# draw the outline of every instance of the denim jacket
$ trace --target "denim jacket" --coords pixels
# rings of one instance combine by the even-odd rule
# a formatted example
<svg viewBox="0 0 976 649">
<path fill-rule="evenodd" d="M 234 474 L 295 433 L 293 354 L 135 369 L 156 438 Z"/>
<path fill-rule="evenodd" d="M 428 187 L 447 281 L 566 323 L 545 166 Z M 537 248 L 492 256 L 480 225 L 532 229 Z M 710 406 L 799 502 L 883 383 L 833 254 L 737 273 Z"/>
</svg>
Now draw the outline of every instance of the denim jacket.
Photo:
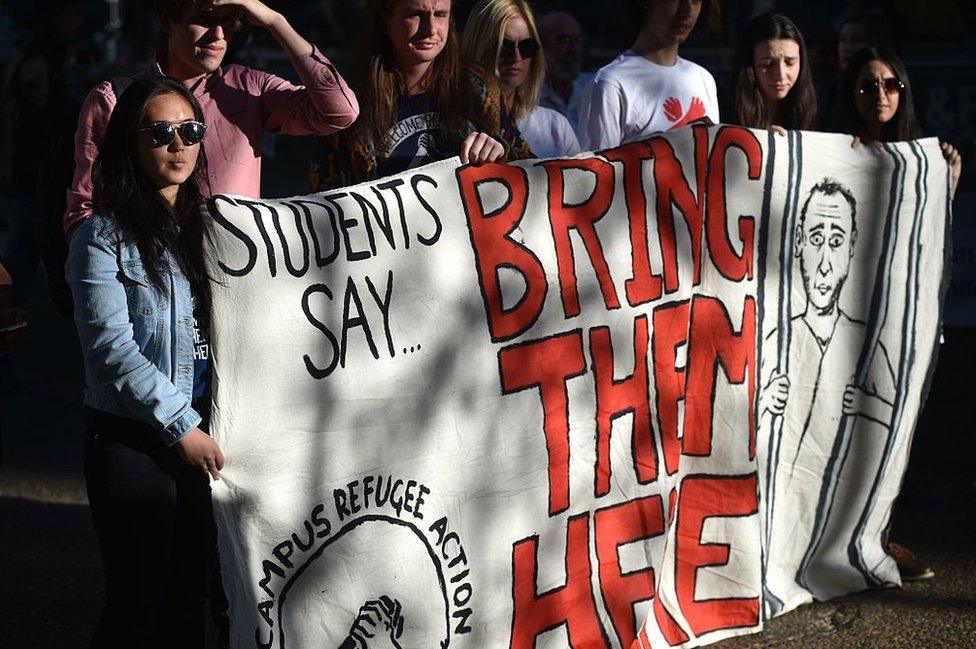
<svg viewBox="0 0 976 649">
<path fill-rule="evenodd" d="M 174 444 L 201 421 L 201 416 L 190 407 L 194 374 L 193 351 L 193 317 L 190 284 L 171 257 L 167 255 L 168 272 L 163 273 L 169 287 L 167 293 L 161 293 L 150 284 L 136 245 L 123 242 L 113 216 L 95 215 L 84 221 L 71 239 L 66 271 L 75 306 L 74 316 L 82 347 L 87 385 L 84 402 L 92 408 L 145 422 L 157 429 L 166 445 Z"/>
</svg>

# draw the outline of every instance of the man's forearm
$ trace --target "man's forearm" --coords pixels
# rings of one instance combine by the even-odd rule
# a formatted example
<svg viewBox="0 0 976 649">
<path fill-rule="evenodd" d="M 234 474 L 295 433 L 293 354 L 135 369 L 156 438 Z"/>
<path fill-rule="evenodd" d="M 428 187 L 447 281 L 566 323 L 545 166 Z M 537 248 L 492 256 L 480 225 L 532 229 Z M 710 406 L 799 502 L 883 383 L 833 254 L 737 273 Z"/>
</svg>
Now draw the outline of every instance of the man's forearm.
<svg viewBox="0 0 976 649">
<path fill-rule="evenodd" d="M 283 14 L 278 13 L 272 21 L 267 25 L 267 29 L 273 36 L 289 57 L 301 57 L 310 55 L 313 50 L 313 46 L 292 27 Z"/>
</svg>

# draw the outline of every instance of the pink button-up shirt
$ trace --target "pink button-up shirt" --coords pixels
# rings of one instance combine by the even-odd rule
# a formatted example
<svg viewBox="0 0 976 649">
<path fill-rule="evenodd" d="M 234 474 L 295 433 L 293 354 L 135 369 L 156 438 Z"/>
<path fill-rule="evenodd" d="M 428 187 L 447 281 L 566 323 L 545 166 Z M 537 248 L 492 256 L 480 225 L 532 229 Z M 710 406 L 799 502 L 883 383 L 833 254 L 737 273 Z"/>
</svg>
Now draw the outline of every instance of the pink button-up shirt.
<svg viewBox="0 0 976 649">
<path fill-rule="evenodd" d="M 275 75 L 237 65 L 224 66 L 198 82 L 191 90 L 201 106 L 207 130 L 203 145 L 208 160 L 210 192 L 259 197 L 261 172 L 261 140 L 264 132 L 294 135 L 328 134 L 349 127 L 358 118 L 359 108 L 356 97 L 331 63 L 316 47 L 310 54 L 290 59 L 304 86 L 297 86 Z M 117 101 L 110 82 L 106 80 L 90 91 L 82 107 L 75 137 L 75 169 L 72 183 L 68 191 L 64 227 L 68 239 L 80 222 L 92 213 L 92 167 L 105 136 L 108 120 Z M 154 63 L 146 74 L 163 75 L 158 63 Z"/>
</svg>

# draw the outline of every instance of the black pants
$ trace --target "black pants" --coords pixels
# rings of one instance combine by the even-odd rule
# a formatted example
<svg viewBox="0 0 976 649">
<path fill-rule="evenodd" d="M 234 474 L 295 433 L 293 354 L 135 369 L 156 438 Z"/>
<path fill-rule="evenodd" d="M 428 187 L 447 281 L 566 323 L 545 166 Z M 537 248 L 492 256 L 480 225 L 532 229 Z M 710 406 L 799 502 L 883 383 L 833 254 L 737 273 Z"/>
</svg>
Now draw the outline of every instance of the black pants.
<svg viewBox="0 0 976 649">
<path fill-rule="evenodd" d="M 205 643 L 205 606 L 209 592 L 220 592 L 216 552 L 216 533 L 207 477 L 181 461 L 173 448 L 166 447 L 156 431 L 143 423 L 89 409 L 84 449 L 84 470 L 91 509 L 102 553 L 106 582 L 106 605 L 91 644 L 91 648 L 116 647 L 149 648 L 163 647 L 202 648 Z M 222 604 L 215 600 L 213 608 L 220 609 Z"/>
</svg>

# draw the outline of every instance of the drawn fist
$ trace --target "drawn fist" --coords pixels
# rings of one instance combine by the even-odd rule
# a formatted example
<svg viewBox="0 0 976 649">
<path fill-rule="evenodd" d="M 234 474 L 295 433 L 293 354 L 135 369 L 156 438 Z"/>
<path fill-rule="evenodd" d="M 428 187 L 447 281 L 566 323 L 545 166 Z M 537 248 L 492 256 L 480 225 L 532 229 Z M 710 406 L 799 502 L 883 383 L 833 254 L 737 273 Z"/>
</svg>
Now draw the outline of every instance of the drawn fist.
<svg viewBox="0 0 976 649">
<path fill-rule="evenodd" d="M 843 398 L 843 414 L 850 416 L 855 416 L 859 414 L 859 405 L 864 399 L 866 395 L 861 389 L 852 384 L 846 386 Z"/>
<path fill-rule="evenodd" d="M 683 108 L 680 100 L 674 97 L 669 97 L 663 104 L 665 115 L 670 122 L 676 122 L 680 120 L 683 115 Z"/>
<path fill-rule="evenodd" d="M 379 599 L 367 601 L 360 609 L 359 613 L 350 630 L 348 639 L 341 645 L 340 649 L 401 649 L 398 642 L 403 630 L 402 608 L 399 601 L 382 595 Z"/>
<path fill-rule="evenodd" d="M 763 389 L 760 401 L 760 413 L 764 411 L 768 411 L 775 416 L 780 416 L 784 414 L 786 405 L 789 397 L 790 383 L 789 378 L 785 375 L 777 375 L 772 377 L 767 386 Z"/>
<path fill-rule="evenodd" d="M 849 416 L 860 416 L 874 421 L 884 426 L 889 426 L 893 412 L 893 405 L 877 395 L 870 393 L 855 385 L 852 380 L 845 389 L 843 400 L 843 414 Z"/>
</svg>

